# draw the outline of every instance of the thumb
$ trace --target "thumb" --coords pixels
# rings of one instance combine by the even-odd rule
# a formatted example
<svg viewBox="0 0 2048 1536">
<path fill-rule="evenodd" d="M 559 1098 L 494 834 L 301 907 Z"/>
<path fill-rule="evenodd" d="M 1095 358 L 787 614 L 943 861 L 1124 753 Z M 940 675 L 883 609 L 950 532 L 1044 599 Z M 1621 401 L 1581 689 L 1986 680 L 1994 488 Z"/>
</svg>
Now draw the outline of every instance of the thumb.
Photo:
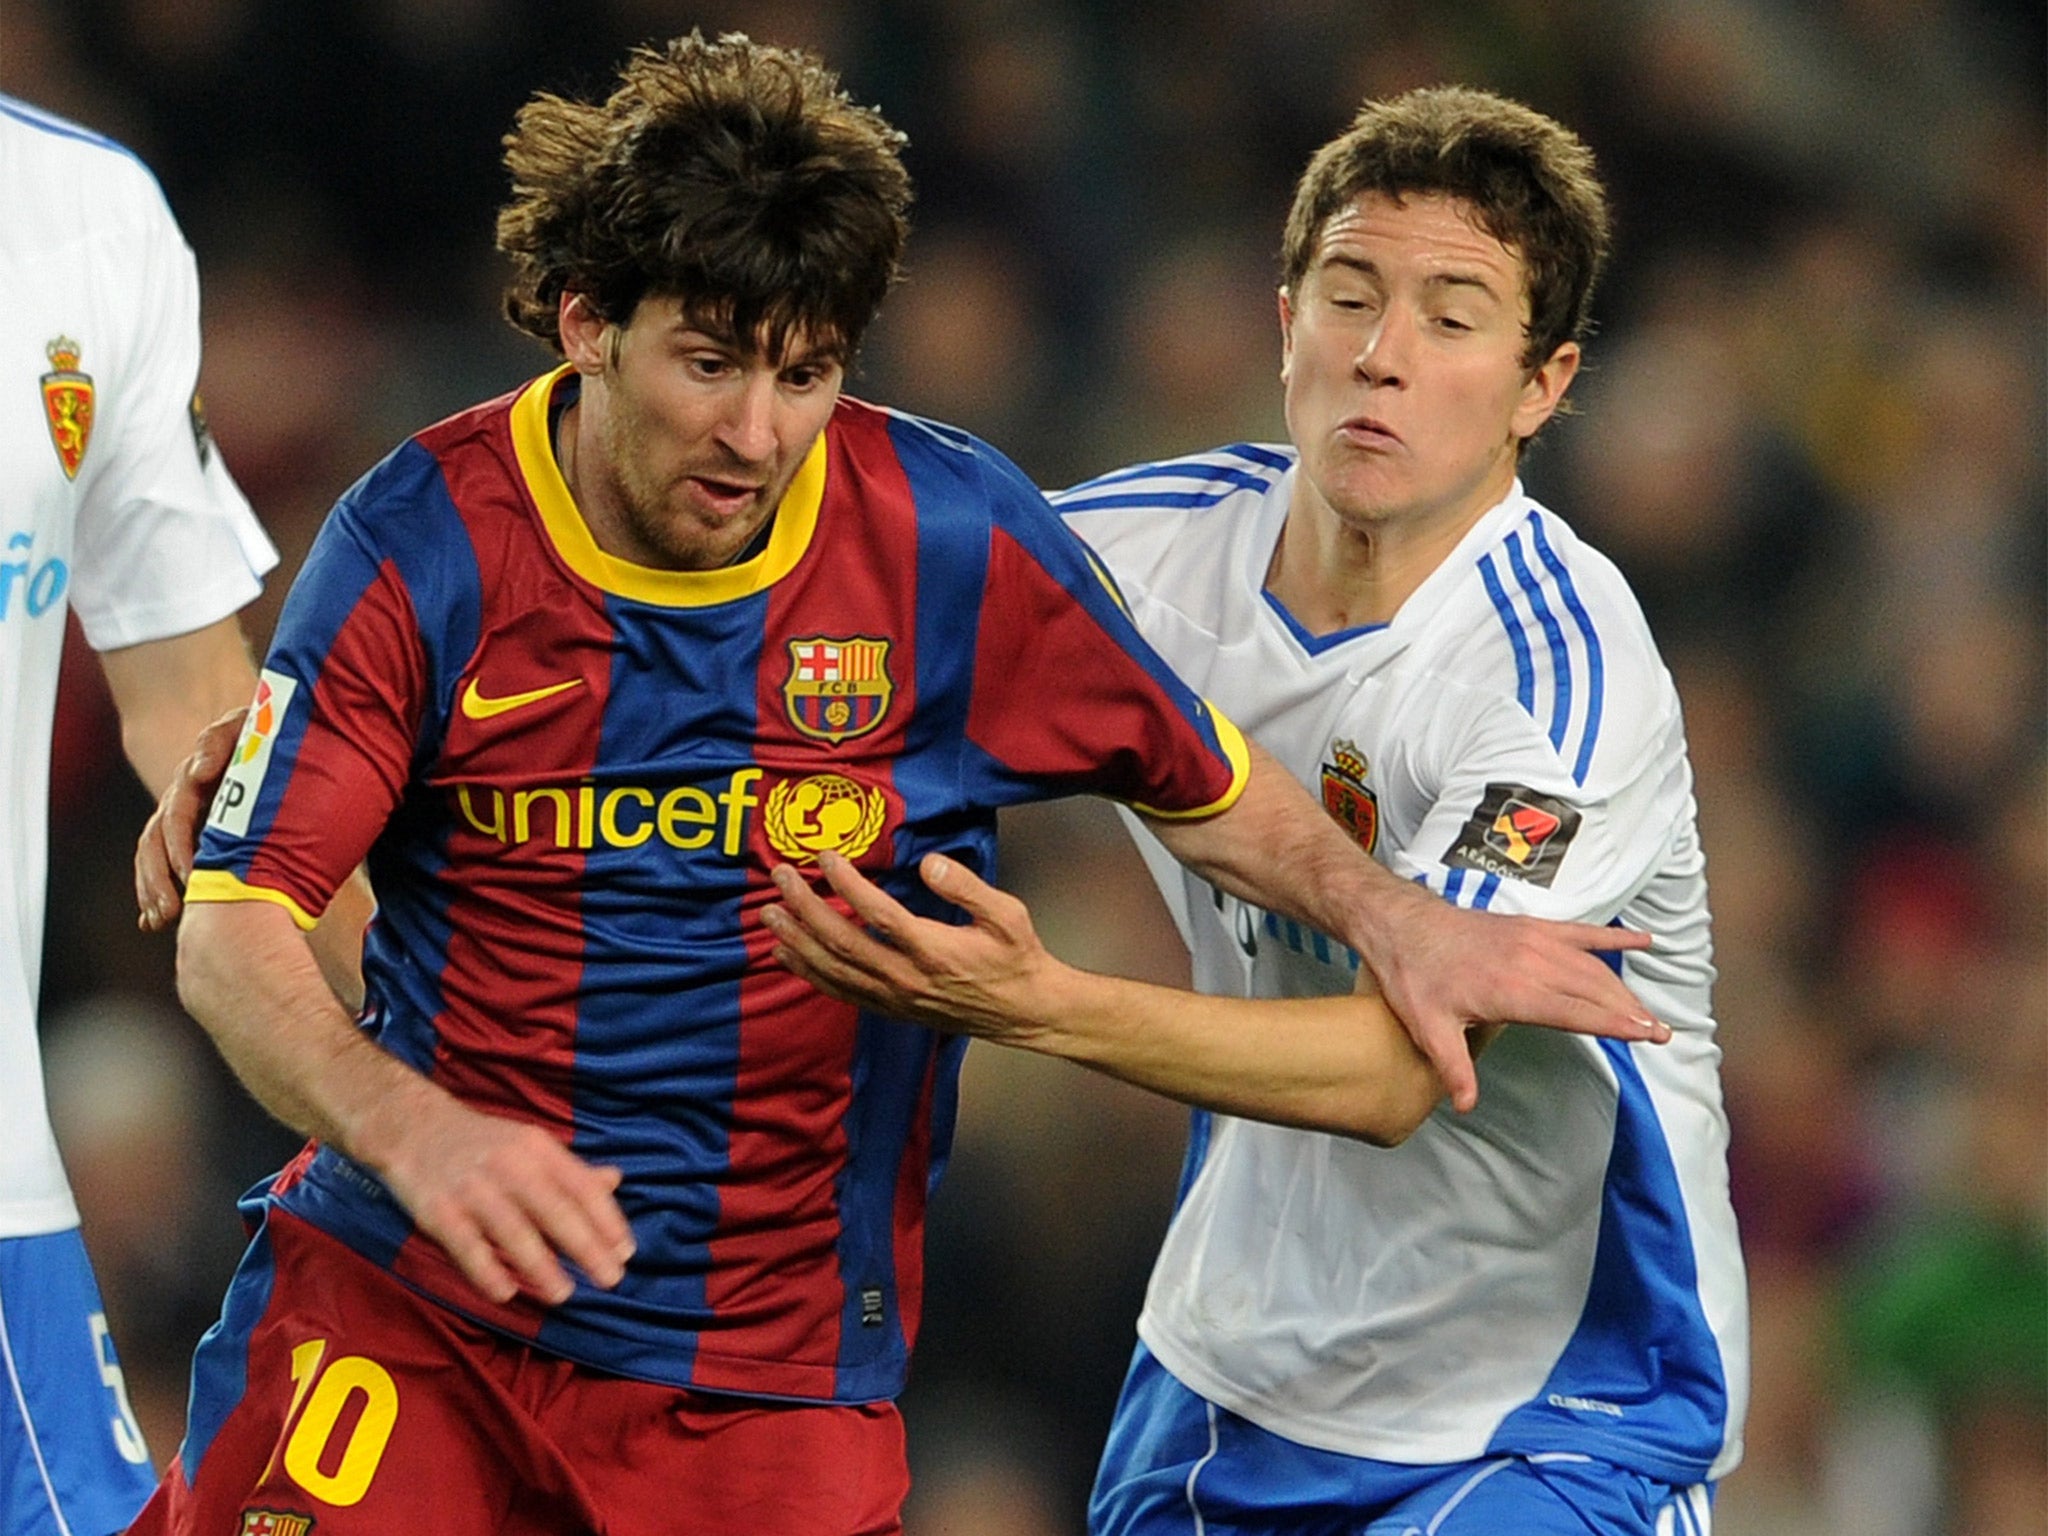
<svg viewBox="0 0 2048 1536">
<path fill-rule="evenodd" d="M 1478 1084 L 1467 1038 L 1460 1030 L 1447 1039 L 1437 1038 L 1431 1042 L 1426 1053 L 1448 1093 L 1454 1109 L 1461 1113 L 1470 1111 L 1478 1101 Z"/>
</svg>

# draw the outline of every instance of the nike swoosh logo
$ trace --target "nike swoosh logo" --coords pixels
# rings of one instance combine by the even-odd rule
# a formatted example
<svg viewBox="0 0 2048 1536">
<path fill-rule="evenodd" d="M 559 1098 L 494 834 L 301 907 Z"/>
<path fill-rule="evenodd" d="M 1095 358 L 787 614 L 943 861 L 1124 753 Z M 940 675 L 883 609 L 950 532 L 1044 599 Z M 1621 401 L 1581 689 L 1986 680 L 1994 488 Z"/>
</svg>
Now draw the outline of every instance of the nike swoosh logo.
<svg viewBox="0 0 2048 1536">
<path fill-rule="evenodd" d="M 552 685 L 500 697 L 487 697 L 481 693 L 475 679 L 471 679 L 460 698 L 460 707 L 463 714 L 473 720 L 486 720 L 524 707 L 581 685 L 583 678 L 573 678 Z"/>
</svg>

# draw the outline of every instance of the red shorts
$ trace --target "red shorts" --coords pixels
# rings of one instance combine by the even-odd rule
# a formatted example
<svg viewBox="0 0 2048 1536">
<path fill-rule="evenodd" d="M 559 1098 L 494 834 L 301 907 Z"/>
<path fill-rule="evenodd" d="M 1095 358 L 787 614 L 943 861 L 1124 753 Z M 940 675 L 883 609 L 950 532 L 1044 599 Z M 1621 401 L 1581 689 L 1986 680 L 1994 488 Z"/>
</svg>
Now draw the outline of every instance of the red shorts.
<svg viewBox="0 0 2048 1536">
<path fill-rule="evenodd" d="M 435 1304 L 309 1224 L 273 1208 L 231 1287 L 222 1320 L 195 1356 L 191 1419 L 181 1454 L 132 1528 L 131 1536 L 380 1536 L 412 1530 L 450 1536 L 655 1536 L 698 1531 L 770 1536 L 891 1536 L 909 1485 L 901 1421 L 893 1405 L 790 1404 L 715 1396 L 612 1376 L 501 1336 Z"/>
</svg>

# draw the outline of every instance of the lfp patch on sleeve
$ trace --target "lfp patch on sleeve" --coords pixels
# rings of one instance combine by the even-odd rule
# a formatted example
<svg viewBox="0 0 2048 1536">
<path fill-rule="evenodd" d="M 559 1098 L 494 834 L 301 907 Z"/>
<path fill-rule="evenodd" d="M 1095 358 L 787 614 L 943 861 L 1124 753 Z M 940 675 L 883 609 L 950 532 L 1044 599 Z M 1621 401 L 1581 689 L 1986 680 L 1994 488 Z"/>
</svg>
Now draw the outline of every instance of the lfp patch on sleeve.
<svg viewBox="0 0 2048 1536">
<path fill-rule="evenodd" d="M 266 776 L 276 735 L 282 727 L 297 684 L 295 679 L 266 668 L 261 671 L 258 689 L 239 740 L 213 802 L 208 824 L 240 837 L 247 834 L 250 818 Z"/>
<path fill-rule="evenodd" d="M 1582 813 L 1563 802 L 1518 785 L 1489 783 L 1478 806 L 1443 858 L 1446 864 L 1522 880 L 1548 889 L 1580 823 Z"/>
</svg>

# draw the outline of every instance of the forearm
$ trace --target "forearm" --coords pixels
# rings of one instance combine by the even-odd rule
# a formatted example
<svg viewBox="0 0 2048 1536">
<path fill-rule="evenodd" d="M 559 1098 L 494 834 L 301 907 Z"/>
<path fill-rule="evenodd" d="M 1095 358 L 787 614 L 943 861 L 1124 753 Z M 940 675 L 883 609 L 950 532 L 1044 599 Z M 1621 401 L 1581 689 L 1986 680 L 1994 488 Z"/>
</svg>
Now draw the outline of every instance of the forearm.
<svg viewBox="0 0 2048 1536">
<path fill-rule="evenodd" d="M 332 992 L 308 943 L 283 909 L 265 902 L 198 903 L 189 906 L 178 930 L 178 988 L 181 1001 L 212 1037 L 221 1054 L 256 1099 L 280 1121 L 382 1172 L 394 1127 L 443 1091 L 363 1035 Z"/>
<path fill-rule="evenodd" d="M 1363 995 L 1277 1000 L 1207 996 L 1078 970 L 1054 962 L 1034 986 L 1030 1027 L 990 1034 L 991 1038 L 1070 1061 L 1200 1108 L 1393 1146 L 1420 1125 L 1442 1097 L 1442 1084 L 1382 1001 Z"/>
<path fill-rule="evenodd" d="M 1192 822 L 1147 818 L 1147 824 L 1176 858 L 1222 890 L 1342 940 L 1374 962 L 1385 952 L 1388 904 L 1414 901 L 1419 894 L 1367 855 L 1270 754 L 1250 742 L 1252 773 L 1238 801 L 1220 815 Z"/>
<path fill-rule="evenodd" d="M 104 652 L 100 659 L 120 718 L 124 754 L 153 797 L 161 794 L 205 727 L 227 710 L 247 705 L 255 691 L 256 673 L 237 619 L 230 617 L 188 634 Z"/>
</svg>

